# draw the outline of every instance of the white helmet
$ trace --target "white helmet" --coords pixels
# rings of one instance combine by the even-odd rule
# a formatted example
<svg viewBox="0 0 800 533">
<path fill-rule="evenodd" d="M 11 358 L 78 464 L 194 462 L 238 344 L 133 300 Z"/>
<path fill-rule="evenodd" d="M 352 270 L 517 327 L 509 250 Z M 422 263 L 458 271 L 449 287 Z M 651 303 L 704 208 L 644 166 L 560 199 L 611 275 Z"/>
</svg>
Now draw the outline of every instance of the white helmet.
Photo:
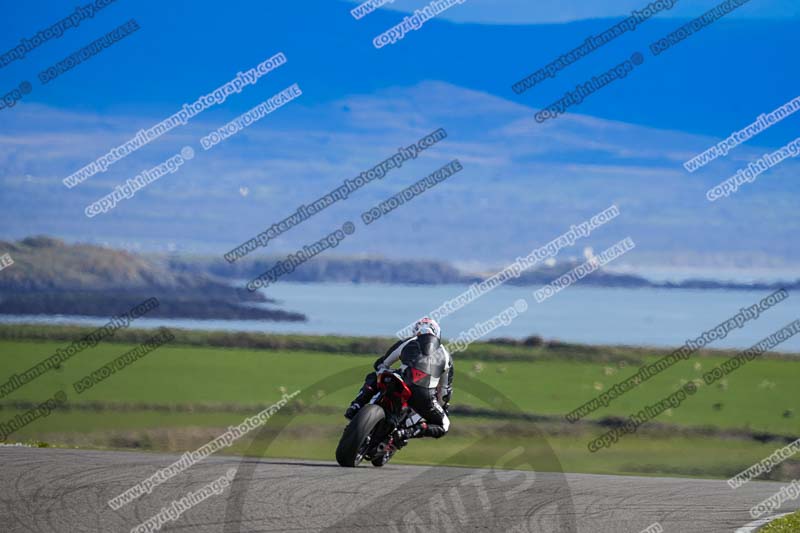
<svg viewBox="0 0 800 533">
<path fill-rule="evenodd" d="M 433 334 L 437 339 L 441 339 L 441 331 L 440 327 L 436 321 L 428 317 L 424 317 L 415 323 L 413 329 L 413 335 L 418 336 L 425 334 Z"/>
</svg>

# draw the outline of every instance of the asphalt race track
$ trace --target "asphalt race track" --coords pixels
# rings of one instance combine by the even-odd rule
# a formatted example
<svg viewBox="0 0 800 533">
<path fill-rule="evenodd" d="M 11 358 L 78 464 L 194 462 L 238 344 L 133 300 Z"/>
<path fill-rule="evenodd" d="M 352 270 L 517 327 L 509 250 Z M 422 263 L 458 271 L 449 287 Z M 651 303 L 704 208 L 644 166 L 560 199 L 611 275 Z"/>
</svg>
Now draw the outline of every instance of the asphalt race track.
<svg viewBox="0 0 800 533">
<path fill-rule="evenodd" d="M 231 467 L 239 470 L 232 486 L 185 511 L 177 520 L 164 523 L 159 531 L 209 532 L 344 531 L 503 531 L 507 533 L 530 531 L 577 531 L 583 533 L 637 533 L 658 521 L 666 532 L 732 532 L 752 521 L 748 509 L 778 491 L 782 483 L 751 482 L 733 491 L 723 481 L 568 474 L 531 473 L 454 468 L 389 465 L 380 470 L 369 465 L 355 469 L 339 468 L 335 463 L 244 459 L 236 457 L 212 457 L 190 468 L 115 512 L 107 505 L 108 500 L 179 458 L 175 455 L 163 454 L 2 447 L 0 477 L 0 532 L 128 532 L 176 500 L 225 474 Z M 787 502 L 780 512 L 795 510 L 799 502 Z"/>
</svg>

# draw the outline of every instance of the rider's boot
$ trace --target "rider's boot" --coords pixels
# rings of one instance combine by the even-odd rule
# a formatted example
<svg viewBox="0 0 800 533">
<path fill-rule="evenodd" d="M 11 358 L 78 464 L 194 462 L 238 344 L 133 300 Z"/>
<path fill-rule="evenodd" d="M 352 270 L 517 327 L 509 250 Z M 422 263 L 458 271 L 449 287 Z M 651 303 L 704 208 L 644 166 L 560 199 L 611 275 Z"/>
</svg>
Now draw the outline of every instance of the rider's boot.
<svg viewBox="0 0 800 533">
<path fill-rule="evenodd" d="M 377 390 L 377 376 L 375 373 L 371 373 L 366 376 L 365 382 L 356 398 L 353 401 L 344 414 L 345 418 L 352 420 L 358 412 L 374 395 Z"/>
<path fill-rule="evenodd" d="M 406 445 L 409 439 L 422 437 L 427 429 L 427 423 L 421 421 L 416 424 L 407 428 L 399 428 L 394 431 L 394 441 L 398 448 Z"/>
</svg>

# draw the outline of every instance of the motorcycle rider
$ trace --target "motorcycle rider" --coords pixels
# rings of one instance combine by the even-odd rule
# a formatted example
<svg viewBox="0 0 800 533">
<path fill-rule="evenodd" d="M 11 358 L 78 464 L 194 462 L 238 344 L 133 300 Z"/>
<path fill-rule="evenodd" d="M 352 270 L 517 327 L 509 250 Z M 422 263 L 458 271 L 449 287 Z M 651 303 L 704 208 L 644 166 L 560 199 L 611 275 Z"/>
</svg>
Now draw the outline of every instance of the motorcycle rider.
<svg viewBox="0 0 800 533">
<path fill-rule="evenodd" d="M 374 366 L 376 371 L 366 375 L 365 382 L 358 395 L 346 412 L 345 417 L 351 420 L 363 405 L 367 404 L 377 391 L 377 372 L 389 368 L 399 360 L 401 375 L 413 393 L 408 403 L 425 421 L 412 428 L 398 430 L 400 439 L 426 436 L 438 439 L 447 433 L 450 423 L 447 410 L 452 393 L 452 386 L 454 371 L 452 358 L 445 346 L 441 345 L 441 330 L 436 320 L 426 317 L 416 322 L 413 329 L 414 336 L 396 342 L 383 356 L 375 361 Z"/>
</svg>

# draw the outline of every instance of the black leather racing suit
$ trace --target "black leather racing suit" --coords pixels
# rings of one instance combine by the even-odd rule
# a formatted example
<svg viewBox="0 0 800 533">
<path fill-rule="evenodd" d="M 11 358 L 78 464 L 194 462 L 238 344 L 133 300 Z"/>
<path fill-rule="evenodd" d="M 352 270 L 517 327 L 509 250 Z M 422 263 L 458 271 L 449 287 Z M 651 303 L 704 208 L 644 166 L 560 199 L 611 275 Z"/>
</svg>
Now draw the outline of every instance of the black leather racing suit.
<svg viewBox="0 0 800 533">
<path fill-rule="evenodd" d="M 448 405 L 451 396 L 454 371 L 452 358 L 447 350 L 434 335 L 427 334 L 398 341 L 380 358 L 374 362 L 375 371 L 390 367 L 399 360 L 401 364 L 400 370 L 404 380 L 413 393 L 409 404 L 428 424 L 422 435 L 437 438 L 444 436 L 449 428 L 449 419 L 442 405 Z M 363 404 L 376 392 L 377 373 L 370 373 L 367 377 L 358 399 Z"/>
</svg>

